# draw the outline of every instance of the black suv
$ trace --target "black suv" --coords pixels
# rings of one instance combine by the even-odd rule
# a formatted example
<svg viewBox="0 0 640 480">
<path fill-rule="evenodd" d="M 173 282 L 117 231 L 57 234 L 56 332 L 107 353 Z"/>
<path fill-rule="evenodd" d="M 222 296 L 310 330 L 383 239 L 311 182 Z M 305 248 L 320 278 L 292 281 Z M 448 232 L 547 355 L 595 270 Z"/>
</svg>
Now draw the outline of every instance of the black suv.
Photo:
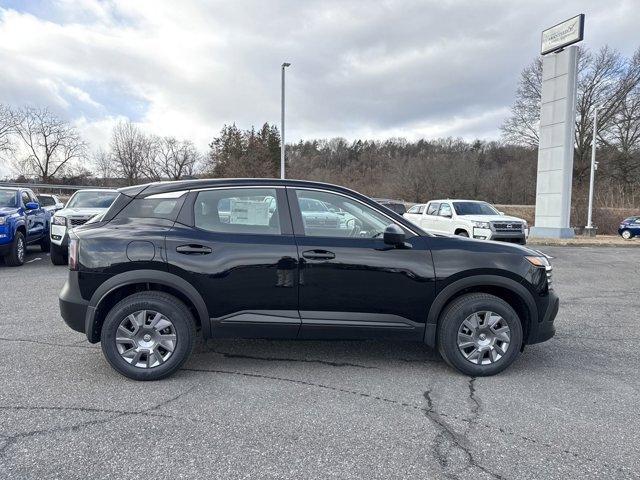
<svg viewBox="0 0 640 480">
<path fill-rule="evenodd" d="M 60 294 L 61 316 L 72 329 L 85 333 L 91 343 L 101 342 L 105 357 L 117 371 L 136 380 L 154 380 L 173 374 L 189 356 L 197 333 L 205 338 L 236 337 L 292 339 L 353 339 L 386 338 L 419 341 L 438 349 L 447 363 L 468 375 L 490 375 L 502 371 L 519 355 L 524 345 L 545 341 L 554 335 L 554 319 L 558 310 L 558 299 L 551 288 L 551 269 L 546 258 L 538 252 L 514 245 L 427 234 L 402 217 L 360 194 L 339 186 L 295 180 L 232 179 L 165 182 L 124 188 L 103 217 L 71 231 L 68 279 Z M 340 222 L 308 222 L 301 206 L 315 204 L 315 200 L 343 213 Z"/>
</svg>

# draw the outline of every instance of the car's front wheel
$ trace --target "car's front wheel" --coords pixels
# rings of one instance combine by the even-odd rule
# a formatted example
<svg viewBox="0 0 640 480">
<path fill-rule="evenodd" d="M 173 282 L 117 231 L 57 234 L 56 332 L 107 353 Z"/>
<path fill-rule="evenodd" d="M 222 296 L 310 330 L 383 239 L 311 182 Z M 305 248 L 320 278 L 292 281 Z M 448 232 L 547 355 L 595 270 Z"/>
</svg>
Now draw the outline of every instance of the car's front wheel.
<svg viewBox="0 0 640 480">
<path fill-rule="evenodd" d="M 466 375 L 475 376 L 484 376 L 497 374 L 507 368 L 519 355 L 523 337 L 522 324 L 516 312 L 507 302 L 493 295 L 482 293 L 470 293 L 457 298 L 446 308 L 441 317 L 438 332 L 438 345 L 440 353 L 447 363 Z"/>
<path fill-rule="evenodd" d="M 140 292 L 125 298 L 115 305 L 106 316 L 101 333 L 101 344 L 104 355 L 113 368 L 123 375 L 135 380 L 157 380 L 171 375 L 184 363 L 191 353 L 195 339 L 195 324 L 192 313 L 180 300 L 164 292 Z"/>
<path fill-rule="evenodd" d="M 623 230 L 621 233 L 622 238 L 623 238 L 626 240 L 632 239 L 633 235 L 630 230 Z"/>
<path fill-rule="evenodd" d="M 51 243 L 50 246 L 50 258 L 53 265 L 66 265 L 68 262 L 67 254 L 67 249 L 61 247 L 55 244 Z"/>
<path fill-rule="evenodd" d="M 25 238 L 22 232 L 17 231 L 14 238 L 11 248 L 9 252 L 5 257 L 5 264 L 8 266 L 19 266 L 23 265 L 25 261 L 26 251 L 26 243 Z"/>
</svg>

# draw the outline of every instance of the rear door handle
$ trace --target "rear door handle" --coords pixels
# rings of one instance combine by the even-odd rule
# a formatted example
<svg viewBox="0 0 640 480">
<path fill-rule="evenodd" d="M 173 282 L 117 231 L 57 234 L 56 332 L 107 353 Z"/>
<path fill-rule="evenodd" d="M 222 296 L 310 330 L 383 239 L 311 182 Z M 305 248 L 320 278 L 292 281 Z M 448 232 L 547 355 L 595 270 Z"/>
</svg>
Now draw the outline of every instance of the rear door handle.
<svg viewBox="0 0 640 480">
<path fill-rule="evenodd" d="M 311 259 L 335 259 L 335 253 L 329 251 L 323 250 L 309 250 L 303 252 L 302 255 L 304 258 Z"/>
<path fill-rule="evenodd" d="M 175 248 L 178 253 L 192 255 L 204 255 L 212 253 L 212 249 L 206 246 L 193 244 L 188 245 L 181 245 Z"/>
</svg>

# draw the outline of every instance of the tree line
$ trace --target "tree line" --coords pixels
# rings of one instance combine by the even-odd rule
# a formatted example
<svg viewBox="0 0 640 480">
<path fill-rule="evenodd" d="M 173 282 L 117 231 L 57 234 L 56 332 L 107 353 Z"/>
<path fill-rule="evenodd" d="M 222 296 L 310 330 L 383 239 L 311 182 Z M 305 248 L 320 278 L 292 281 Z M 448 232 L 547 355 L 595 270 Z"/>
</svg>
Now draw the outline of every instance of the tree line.
<svg viewBox="0 0 640 480">
<path fill-rule="evenodd" d="M 377 141 L 362 139 L 348 141 L 342 138 L 306 140 L 287 146 L 287 177 L 340 183 L 372 196 L 396 198 L 411 202 L 421 202 L 440 197 L 461 197 L 482 199 L 501 204 L 534 204 L 535 198 L 538 132 L 542 81 L 542 59 L 537 58 L 522 71 L 510 115 L 502 126 L 502 138 L 498 141 L 470 141 L 454 138 L 408 140 L 399 138 Z M 129 185 L 152 180 L 203 177 L 279 177 L 280 137 L 277 127 L 266 123 L 259 128 L 242 129 L 233 124 L 225 125 L 212 140 L 206 153 L 201 154 L 190 140 L 149 135 L 133 122 L 121 121 L 114 126 L 108 147 L 91 152 L 74 126 L 44 108 L 25 107 L 17 110 L 0 104 L 0 154 L 25 177 L 36 177 L 43 182 L 64 182 L 69 180 L 117 185 Z M 594 108 L 599 107 L 597 154 L 599 161 L 596 189 L 596 203 L 613 207 L 640 207 L 640 49 L 628 58 L 607 47 L 593 52 L 581 46 L 579 57 L 573 204 L 580 210 L 587 198 Z"/>
</svg>

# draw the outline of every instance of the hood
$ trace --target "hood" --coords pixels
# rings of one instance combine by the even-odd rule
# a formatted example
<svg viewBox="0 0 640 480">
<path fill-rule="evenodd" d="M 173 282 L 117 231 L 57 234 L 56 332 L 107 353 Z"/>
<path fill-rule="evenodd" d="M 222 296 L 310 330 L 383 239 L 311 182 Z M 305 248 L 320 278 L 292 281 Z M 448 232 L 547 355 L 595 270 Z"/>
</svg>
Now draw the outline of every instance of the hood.
<svg viewBox="0 0 640 480">
<path fill-rule="evenodd" d="M 65 208 L 60 210 L 55 213 L 56 216 L 75 217 L 91 217 L 105 212 L 109 209 L 107 208 Z"/>
<path fill-rule="evenodd" d="M 466 220 L 484 222 L 517 222 L 524 223 L 525 220 L 515 217 L 504 215 L 465 215 L 460 217 Z"/>
<path fill-rule="evenodd" d="M 15 207 L 0 207 L 0 216 L 7 216 L 15 213 L 19 210 Z"/>
</svg>

